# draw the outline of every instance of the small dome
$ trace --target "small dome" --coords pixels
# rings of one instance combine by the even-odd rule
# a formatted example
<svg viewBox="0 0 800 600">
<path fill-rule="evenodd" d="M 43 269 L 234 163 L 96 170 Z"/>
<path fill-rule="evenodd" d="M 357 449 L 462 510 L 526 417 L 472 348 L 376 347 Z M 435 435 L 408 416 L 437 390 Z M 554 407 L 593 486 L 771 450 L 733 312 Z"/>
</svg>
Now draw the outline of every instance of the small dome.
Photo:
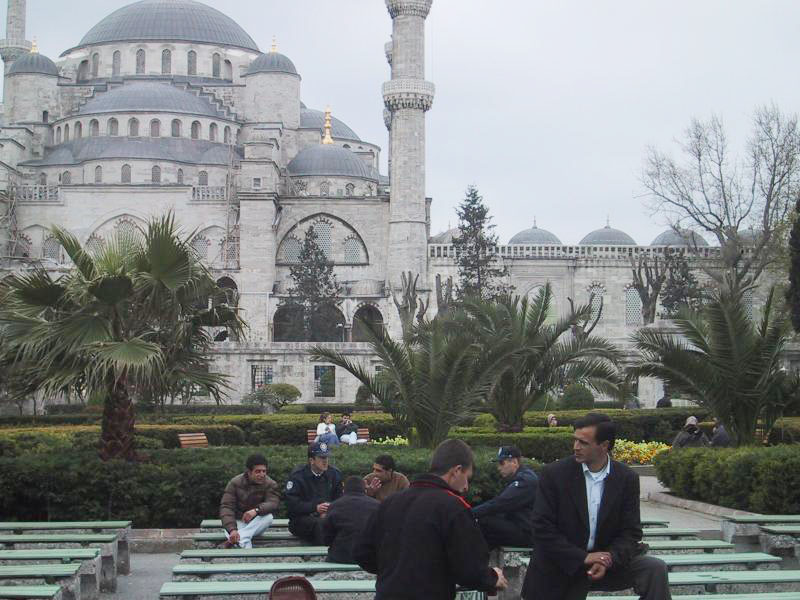
<svg viewBox="0 0 800 600">
<path fill-rule="evenodd" d="M 655 246 L 686 247 L 690 246 L 695 247 L 707 247 L 710 245 L 700 235 L 694 232 L 685 232 L 680 234 L 670 228 L 657 236 L 650 245 Z"/>
<path fill-rule="evenodd" d="M 508 243 L 511 244 L 551 245 L 562 245 L 561 240 L 551 232 L 539 228 L 535 225 L 529 229 L 524 230 L 518 233 L 511 238 Z"/>
<path fill-rule="evenodd" d="M 289 163 L 287 167 L 289 174 L 293 176 L 335 176 L 354 177 L 378 181 L 378 173 L 358 156 L 349 150 L 333 144 L 322 144 L 307 147 L 299 152 Z"/>
<path fill-rule="evenodd" d="M 59 76 L 59 70 L 55 63 L 47 57 L 37 52 L 24 54 L 14 61 L 9 69 L 8 75 L 19 74 L 42 74 L 54 76 Z"/>
<path fill-rule="evenodd" d="M 192 42 L 235 47 L 258 52 L 258 46 L 250 36 L 231 18 L 219 11 L 194 0 L 141 0 L 113 12 L 89 30 L 76 48 L 97 44 L 119 42 L 163 41 L 168 42 Z M 62 56 L 72 51 L 68 49 Z"/>
<path fill-rule="evenodd" d="M 325 112 L 307 108 L 301 102 L 300 123 L 300 129 L 316 129 L 322 132 L 324 128 L 325 116 Z M 331 134 L 335 138 L 345 139 L 357 141 L 361 141 L 358 135 L 348 126 L 336 117 L 332 117 L 332 130 Z"/>
<path fill-rule="evenodd" d="M 81 115 L 118 112 L 164 112 L 206 116 L 216 118 L 226 118 L 207 99 L 170 84 L 148 81 L 138 81 L 114 88 L 89 100 L 79 111 Z"/>
<path fill-rule="evenodd" d="M 637 245 L 634 239 L 624 232 L 613 228 L 608 225 L 603 228 L 591 232 L 584 237 L 579 243 L 579 245 L 587 245 L 591 246 L 598 245 L 617 245 L 615 246 L 628 245 L 633 246 Z"/>
<path fill-rule="evenodd" d="M 461 231 L 459 227 L 455 227 L 448 230 L 435 235 L 430 238 L 429 243 L 440 244 L 452 244 L 454 237 L 461 237 Z"/>
<path fill-rule="evenodd" d="M 292 61 L 284 55 L 277 52 L 270 52 L 261 54 L 251 62 L 244 76 L 253 75 L 259 73 L 285 73 L 299 75 Z"/>
</svg>

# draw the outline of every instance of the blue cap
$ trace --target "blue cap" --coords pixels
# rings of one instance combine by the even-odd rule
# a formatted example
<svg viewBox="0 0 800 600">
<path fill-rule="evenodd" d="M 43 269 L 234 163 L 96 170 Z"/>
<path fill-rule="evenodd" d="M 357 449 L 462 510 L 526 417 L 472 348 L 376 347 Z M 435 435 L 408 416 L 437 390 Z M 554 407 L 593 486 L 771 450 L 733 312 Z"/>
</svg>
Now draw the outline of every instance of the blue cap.
<svg viewBox="0 0 800 600">
<path fill-rule="evenodd" d="M 491 459 L 491 462 L 497 462 L 513 458 L 521 458 L 521 452 L 517 447 L 513 446 L 504 446 L 499 448 L 496 458 Z"/>
<path fill-rule="evenodd" d="M 309 445 L 308 452 L 308 457 L 326 457 L 330 456 L 329 445 L 324 442 L 316 442 Z"/>
</svg>

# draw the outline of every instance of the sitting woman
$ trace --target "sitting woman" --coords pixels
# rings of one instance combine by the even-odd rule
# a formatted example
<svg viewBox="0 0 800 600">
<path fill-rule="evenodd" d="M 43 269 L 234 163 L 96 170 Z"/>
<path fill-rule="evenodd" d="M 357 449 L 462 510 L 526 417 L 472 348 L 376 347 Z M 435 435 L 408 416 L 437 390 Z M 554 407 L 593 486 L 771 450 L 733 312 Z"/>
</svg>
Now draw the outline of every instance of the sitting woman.
<svg viewBox="0 0 800 600">
<path fill-rule="evenodd" d="M 337 446 L 340 442 L 336 432 L 336 427 L 333 423 L 333 420 L 331 414 L 326 412 L 321 414 L 319 423 L 317 427 L 317 436 L 314 442 L 325 443 L 331 446 Z"/>
</svg>

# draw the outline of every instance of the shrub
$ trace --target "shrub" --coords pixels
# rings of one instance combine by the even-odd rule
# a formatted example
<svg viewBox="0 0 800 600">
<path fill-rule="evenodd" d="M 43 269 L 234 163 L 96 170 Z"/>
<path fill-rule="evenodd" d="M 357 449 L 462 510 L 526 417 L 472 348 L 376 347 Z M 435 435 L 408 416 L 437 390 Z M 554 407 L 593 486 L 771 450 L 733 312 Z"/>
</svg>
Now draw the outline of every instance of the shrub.
<svg viewBox="0 0 800 600">
<path fill-rule="evenodd" d="M 558 407 L 564 410 L 585 409 L 590 409 L 594 407 L 594 397 L 591 391 L 583 385 L 577 384 L 570 384 L 565 389 Z"/>
<path fill-rule="evenodd" d="M 243 404 L 258 404 L 262 409 L 269 408 L 273 412 L 297 400 L 301 395 L 300 390 L 291 384 L 279 383 L 272 384 L 264 384 L 260 386 L 255 390 L 245 395 L 242 399 Z"/>
<path fill-rule="evenodd" d="M 136 411 L 137 417 L 152 415 L 190 415 L 194 414 L 201 415 L 226 414 L 262 414 L 257 406 L 242 404 L 168 404 L 163 406 L 157 406 L 142 404 L 136 404 Z M 73 404 L 61 404 L 47 406 L 47 417 L 62 416 L 95 415 L 99 418 L 102 414 L 102 405 L 99 411 L 93 405 Z"/>
<path fill-rule="evenodd" d="M 651 464 L 656 455 L 670 449 L 669 445 L 659 442 L 648 442 L 638 443 L 623 439 L 616 439 L 613 452 L 613 459 L 622 462 L 629 464 Z"/>
<path fill-rule="evenodd" d="M 541 462 L 551 462 L 562 458 L 572 453 L 573 438 L 571 429 L 562 427 L 548 428 L 527 427 L 521 432 L 508 433 L 504 432 L 498 432 L 492 428 L 487 429 L 456 427 L 451 430 L 449 437 L 461 439 L 474 447 L 489 446 L 495 450 L 501 446 L 513 445 L 518 447 L 523 455 Z"/>
<path fill-rule="evenodd" d="M 151 462 L 133 463 L 118 461 L 101 462 L 92 452 L 55 452 L 0 459 L 0 520 L 85 520 L 132 519 L 135 528 L 198 527 L 201 519 L 217 517 L 222 492 L 229 479 L 243 470 L 246 457 L 255 450 L 263 451 L 267 458 L 269 474 L 283 489 L 292 468 L 306 462 L 306 450 L 303 446 L 256 448 L 221 448 L 170 450 L 155 450 L 149 453 Z M 503 485 L 496 470 L 489 462 L 496 449 L 478 448 L 476 452 L 476 469 L 467 498 L 472 503 L 483 501 L 499 493 Z M 375 455 L 385 451 L 367 447 L 339 447 L 334 450 L 332 462 L 345 476 L 366 474 L 370 470 Z M 390 450 L 398 464 L 398 470 L 410 477 L 427 471 L 431 455 L 430 451 L 398 447 Z M 285 516 L 285 505 L 282 501 L 277 516 Z"/>
<path fill-rule="evenodd" d="M 480 414 L 474 418 L 473 422 L 473 426 L 480 428 L 487 429 L 496 427 L 497 421 L 495 417 L 490 414 L 486 413 L 484 414 Z"/>
<path fill-rule="evenodd" d="M 733 449 L 717 449 L 695 448 L 669 451 L 658 454 L 654 461 L 660 481 L 679 496 L 732 508 L 766 514 L 797 514 L 800 510 L 800 496 L 797 492 L 800 487 L 800 445 L 781 445 L 773 447 L 744 447 Z"/>
</svg>

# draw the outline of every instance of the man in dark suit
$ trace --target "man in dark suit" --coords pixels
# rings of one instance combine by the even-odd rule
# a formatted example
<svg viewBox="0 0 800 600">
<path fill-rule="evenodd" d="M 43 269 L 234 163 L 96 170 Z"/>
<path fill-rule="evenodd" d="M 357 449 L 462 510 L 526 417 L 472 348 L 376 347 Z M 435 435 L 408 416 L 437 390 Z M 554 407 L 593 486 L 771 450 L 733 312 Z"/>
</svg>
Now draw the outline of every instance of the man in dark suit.
<svg viewBox="0 0 800 600">
<path fill-rule="evenodd" d="M 377 510 L 380 505 L 379 501 L 366 495 L 364 481 L 358 476 L 349 476 L 344 483 L 344 494 L 330 505 L 326 518 L 322 520 L 323 542 L 329 546 L 327 558 L 327 562 L 346 563 L 357 563 L 353 557 L 353 548 L 367 521 Z"/>
<path fill-rule="evenodd" d="M 547 466 L 541 471 L 533 520 L 533 554 L 523 587 L 522 596 L 525 600 L 584 600 L 590 590 L 614 591 L 633 588 L 643 600 L 670 600 L 666 565 L 661 560 L 646 555 L 646 546 L 641 543 L 642 535 L 638 476 L 627 466 L 610 458 L 615 439 L 615 426 L 608 416 L 597 413 L 590 413 L 574 423 L 574 455 Z"/>
</svg>

